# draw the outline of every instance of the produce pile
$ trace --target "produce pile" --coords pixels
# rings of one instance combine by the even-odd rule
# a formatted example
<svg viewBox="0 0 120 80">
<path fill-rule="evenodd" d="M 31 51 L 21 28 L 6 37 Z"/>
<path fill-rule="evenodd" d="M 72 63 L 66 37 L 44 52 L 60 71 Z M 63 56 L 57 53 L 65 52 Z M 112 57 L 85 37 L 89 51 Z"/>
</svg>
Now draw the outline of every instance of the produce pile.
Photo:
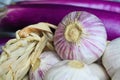
<svg viewBox="0 0 120 80">
<path fill-rule="evenodd" d="M 2 48 L 3 51 L 0 56 L 0 80 L 119 80 L 120 68 L 119 62 L 120 52 L 119 50 L 120 46 L 118 45 L 120 42 L 120 38 L 117 38 L 111 41 L 107 41 L 107 35 L 105 27 L 101 20 L 96 16 L 93 14 L 89 13 L 85 11 L 73 11 L 75 12 L 71 12 L 64 17 L 60 23 L 56 26 L 52 24 L 44 22 L 42 22 L 24 27 L 23 29 L 19 30 L 16 31 L 16 36 L 14 39 L 10 39 Z"/>
</svg>

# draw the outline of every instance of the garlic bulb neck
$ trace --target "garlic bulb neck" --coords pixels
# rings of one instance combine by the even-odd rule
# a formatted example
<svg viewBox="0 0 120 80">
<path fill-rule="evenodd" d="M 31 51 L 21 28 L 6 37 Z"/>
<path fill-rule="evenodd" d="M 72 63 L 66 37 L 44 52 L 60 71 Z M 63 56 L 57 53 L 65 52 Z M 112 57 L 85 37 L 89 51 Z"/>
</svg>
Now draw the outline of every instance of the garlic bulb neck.
<svg viewBox="0 0 120 80">
<path fill-rule="evenodd" d="M 79 68 L 79 69 L 84 67 L 84 64 L 82 62 L 75 60 L 71 61 L 69 61 L 68 64 L 70 67 L 75 68 Z"/>
<path fill-rule="evenodd" d="M 18 34 L 19 34 L 21 38 L 23 38 L 28 37 L 30 33 L 34 33 L 39 35 L 41 33 L 39 29 L 28 27 L 23 28 L 22 30 L 20 30 Z"/>
<path fill-rule="evenodd" d="M 81 26 L 75 23 L 72 23 L 70 24 L 66 27 L 65 33 L 64 36 L 65 34 L 65 39 L 70 42 L 77 42 L 79 39 L 81 35 L 82 31 L 79 26 Z"/>
</svg>

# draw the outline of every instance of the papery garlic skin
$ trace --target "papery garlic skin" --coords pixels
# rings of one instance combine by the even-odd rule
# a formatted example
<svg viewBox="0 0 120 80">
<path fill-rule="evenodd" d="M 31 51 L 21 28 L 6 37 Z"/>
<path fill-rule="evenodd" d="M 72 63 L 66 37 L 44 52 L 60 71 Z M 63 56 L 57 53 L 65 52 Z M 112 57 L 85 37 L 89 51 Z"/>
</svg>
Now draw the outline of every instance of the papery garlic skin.
<svg viewBox="0 0 120 80">
<path fill-rule="evenodd" d="M 56 64 L 56 65 L 49 69 L 45 76 L 45 79 L 43 80 L 100 80 L 95 76 L 94 76 L 87 65 L 82 63 L 82 62 L 77 61 L 73 60 L 66 60 L 62 61 Z"/>
<path fill-rule="evenodd" d="M 93 74 L 93 75 L 97 76 L 100 80 L 109 80 L 109 77 L 107 73 L 104 68 L 100 65 L 95 63 L 91 64 L 90 63 L 89 67 Z"/>
<path fill-rule="evenodd" d="M 61 22 L 62 23 L 59 23 L 58 27 L 55 32 L 54 38 L 54 42 L 55 48 L 59 56 L 63 59 L 73 60 L 77 60 L 82 61 L 88 64 L 90 64 L 94 62 L 99 59 L 102 55 L 106 47 L 107 42 L 106 41 L 107 37 L 106 35 L 106 31 L 104 25 L 99 18 L 98 18 L 94 15 L 90 13 L 83 11 L 74 11 L 76 12 L 72 12 L 65 16 Z"/>
<path fill-rule="evenodd" d="M 50 68 L 54 65 L 60 61 L 62 60 L 58 57 L 58 56 L 56 52 L 52 51 L 46 51 L 42 53 L 40 57 L 40 66 L 34 71 L 31 69 L 29 73 L 30 80 L 43 80 L 45 74 L 48 70 Z"/>
<path fill-rule="evenodd" d="M 120 42 L 120 38 L 119 38 L 112 40 L 108 45 L 106 49 L 102 58 L 102 62 L 104 66 L 106 69 L 106 70 L 110 76 L 111 77 L 114 75 L 118 68 L 120 68 L 120 44 L 119 46 Z"/>
<path fill-rule="evenodd" d="M 120 80 L 120 67 L 115 73 L 112 78 L 112 80 Z"/>
</svg>

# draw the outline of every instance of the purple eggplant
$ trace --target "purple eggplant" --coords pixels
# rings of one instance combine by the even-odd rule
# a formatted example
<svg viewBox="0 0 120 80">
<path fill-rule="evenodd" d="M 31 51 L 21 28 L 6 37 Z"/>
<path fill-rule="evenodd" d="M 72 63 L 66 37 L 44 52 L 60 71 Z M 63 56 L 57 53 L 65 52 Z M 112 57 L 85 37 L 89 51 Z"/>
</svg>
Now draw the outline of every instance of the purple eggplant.
<svg viewBox="0 0 120 80">
<path fill-rule="evenodd" d="M 24 27 L 28 25 L 40 22 L 48 22 L 53 24 L 58 25 L 58 24 L 64 16 L 70 12 L 75 11 L 86 11 L 91 13 L 95 15 L 101 19 L 104 24 L 107 31 L 108 40 L 111 40 L 120 36 L 120 13 L 118 13 L 110 11 L 100 10 L 88 8 L 80 7 L 79 6 L 67 5 L 50 4 L 18 4 L 20 5 L 16 5 L 8 6 L 8 9 L 5 16 L 1 20 L 0 27 L 5 29 L 6 30 L 13 30 L 15 31 Z"/>
<path fill-rule="evenodd" d="M 26 4 L 48 4 L 49 6 L 49 4 L 53 5 L 57 4 L 58 5 L 67 5 L 79 7 L 83 7 L 96 9 L 105 10 L 109 11 L 116 12 L 120 13 L 120 3 L 118 2 L 111 1 L 99 0 L 93 0 L 95 1 L 91 0 L 26 0 L 28 1 L 24 1 L 17 4 L 23 5 Z"/>
</svg>

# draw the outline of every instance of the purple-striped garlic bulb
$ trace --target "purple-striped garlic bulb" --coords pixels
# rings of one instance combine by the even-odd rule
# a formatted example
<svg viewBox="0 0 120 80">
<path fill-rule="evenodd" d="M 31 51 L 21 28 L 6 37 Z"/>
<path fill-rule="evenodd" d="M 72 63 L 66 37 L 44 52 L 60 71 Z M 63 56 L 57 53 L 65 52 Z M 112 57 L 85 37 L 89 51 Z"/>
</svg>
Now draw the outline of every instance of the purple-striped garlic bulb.
<svg viewBox="0 0 120 80">
<path fill-rule="evenodd" d="M 58 53 L 56 53 L 53 51 L 47 51 L 43 52 L 40 56 L 40 66 L 35 70 L 30 69 L 32 70 L 30 70 L 29 75 L 30 80 L 43 80 L 43 79 L 45 75 L 45 74 L 49 69 L 50 68 L 54 65 L 60 61 L 61 61 L 61 60 L 57 54 Z"/>
<path fill-rule="evenodd" d="M 101 57 L 106 47 L 107 39 L 106 31 L 104 25 L 99 18 L 92 14 L 84 11 L 74 11 L 65 16 L 59 24 L 58 27 L 55 32 L 54 38 L 54 42 L 55 48 L 59 56 L 63 59 L 69 59 L 73 60 L 73 59 L 77 60 L 82 61 L 88 64 L 95 62 L 99 58 Z"/>
</svg>

